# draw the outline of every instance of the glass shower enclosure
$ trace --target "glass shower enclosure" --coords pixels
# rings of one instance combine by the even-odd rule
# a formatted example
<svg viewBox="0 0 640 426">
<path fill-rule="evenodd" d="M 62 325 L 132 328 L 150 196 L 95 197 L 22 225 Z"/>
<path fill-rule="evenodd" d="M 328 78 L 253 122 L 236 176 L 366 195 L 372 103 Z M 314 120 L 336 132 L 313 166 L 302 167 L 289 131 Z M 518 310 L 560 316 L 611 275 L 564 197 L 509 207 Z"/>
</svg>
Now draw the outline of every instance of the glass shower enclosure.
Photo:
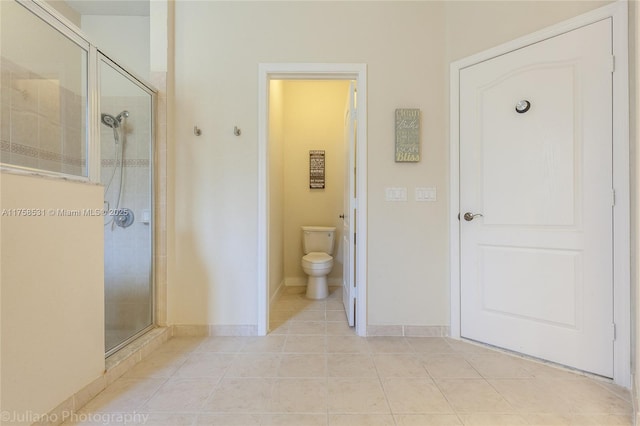
<svg viewBox="0 0 640 426">
<path fill-rule="evenodd" d="M 107 56 L 78 29 L 61 21 L 59 17 L 45 2 L 24 0 L 12 1 L 0 0 L 0 167 L 3 171 L 57 179 L 67 179 L 83 183 L 102 183 L 104 191 L 104 256 L 105 356 L 110 355 L 154 326 L 153 228 L 153 156 L 155 93 L 152 87 Z"/>
<path fill-rule="evenodd" d="M 152 154 L 154 93 L 145 85 L 106 56 L 99 54 L 100 108 L 100 148 L 101 152 L 100 177 L 104 192 L 105 344 L 106 356 L 110 355 L 152 327 L 154 323 L 153 300 L 153 221 Z"/>
</svg>

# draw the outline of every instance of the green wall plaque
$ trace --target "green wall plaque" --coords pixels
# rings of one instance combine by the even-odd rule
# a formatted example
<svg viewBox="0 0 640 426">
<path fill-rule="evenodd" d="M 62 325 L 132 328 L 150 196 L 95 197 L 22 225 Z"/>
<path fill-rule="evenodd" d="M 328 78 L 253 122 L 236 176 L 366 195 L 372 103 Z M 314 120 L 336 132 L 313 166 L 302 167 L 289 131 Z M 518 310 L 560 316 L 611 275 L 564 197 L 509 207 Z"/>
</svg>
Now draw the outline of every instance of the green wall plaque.
<svg viewBox="0 0 640 426">
<path fill-rule="evenodd" d="M 395 162 L 416 162 L 420 161 L 420 109 L 395 109 Z"/>
</svg>

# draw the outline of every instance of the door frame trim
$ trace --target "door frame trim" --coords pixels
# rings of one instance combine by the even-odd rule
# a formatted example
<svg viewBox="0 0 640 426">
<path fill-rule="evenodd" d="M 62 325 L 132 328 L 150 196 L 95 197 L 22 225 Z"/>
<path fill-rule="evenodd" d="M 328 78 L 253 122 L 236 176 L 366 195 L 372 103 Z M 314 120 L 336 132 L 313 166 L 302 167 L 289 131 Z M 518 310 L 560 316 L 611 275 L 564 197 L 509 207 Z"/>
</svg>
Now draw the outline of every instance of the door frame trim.
<svg viewBox="0 0 640 426">
<path fill-rule="evenodd" d="M 269 178 L 268 140 L 269 110 L 269 81 L 273 79 L 286 80 L 311 80 L 315 79 L 332 80 L 355 80 L 358 95 L 357 114 L 357 129 L 358 139 L 356 181 L 358 198 L 356 202 L 357 211 L 356 218 L 357 249 L 356 254 L 356 275 L 357 279 L 356 296 L 358 303 L 356 313 L 356 333 L 360 336 L 366 336 L 367 330 L 367 153 L 367 65 L 360 63 L 259 63 L 258 90 L 258 229 L 257 334 L 263 336 L 267 334 L 269 321 L 269 295 L 268 286 L 269 268 L 268 261 Z"/>
<path fill-rule="evenodd" d="M 547 28 L 451 63 L 450 68 L 450 225 L 450 303 L 451 338 L 461 339 L 460 224 L 458 219 L 460 190 L 459 91 L 459 74 L 462 69 L 530 45 L 611 17 L 613 25 L 613 52 L 615 56 L 615 70 L 613 78 L 613 183 L 615 190 L 615 206 L 613 210 L 613 254 L 613 281 L 614 321 L 616 325 L 616 338 L 613 345 L 614 357 L 614 383 L 630 389 L 632 384 L 631 361 L 631 310 L 630 299 L 631 293 L 630 256 L 631 252 L 630 229 L 629 101 L 628 40 L 628 6 L 626 1 L 621 0 Z"/>
</svg>

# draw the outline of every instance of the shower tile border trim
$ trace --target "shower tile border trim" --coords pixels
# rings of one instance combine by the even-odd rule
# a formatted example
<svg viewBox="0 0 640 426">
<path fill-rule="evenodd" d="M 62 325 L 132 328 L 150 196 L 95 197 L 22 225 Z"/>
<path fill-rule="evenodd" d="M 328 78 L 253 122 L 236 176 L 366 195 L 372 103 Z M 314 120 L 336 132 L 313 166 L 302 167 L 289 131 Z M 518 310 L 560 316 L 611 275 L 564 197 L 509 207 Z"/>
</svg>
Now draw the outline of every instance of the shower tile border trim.
<svg viewBox="0 0 640 426">
<path fill-rule="evenodd" d="M 26 156 L 31 158 L 52 161 L 57 161 L 65 165 L 82 166 L 86 166 L 86 159 L 74 157 L 22 144 L 3 140 L 0 143 L 0 151 Z"/>
<path fill-rule="evenodd" d="M 0 151 L 9 153 L 22 155 L 36 159 L 52 161 L 57 161 L 64 165 L 86 166 L 86 159 L 74 157 L 18 143 L 0 140 Z M 124 167 L 150 167 L 150 159 L 125 159 L 123 162 Z M 101 167 L 113 167 L 116 163 L 115 159 L 101 159 Z"/>
<path fill-rule="evenodd" d="M 124 167 L 150 167 L 150 159 L 126 159 L 122 162 Z M 116 163 L 115 159 L 104 159 L 100 161 L 102 167 L 113 167 Z"/>
</svg>

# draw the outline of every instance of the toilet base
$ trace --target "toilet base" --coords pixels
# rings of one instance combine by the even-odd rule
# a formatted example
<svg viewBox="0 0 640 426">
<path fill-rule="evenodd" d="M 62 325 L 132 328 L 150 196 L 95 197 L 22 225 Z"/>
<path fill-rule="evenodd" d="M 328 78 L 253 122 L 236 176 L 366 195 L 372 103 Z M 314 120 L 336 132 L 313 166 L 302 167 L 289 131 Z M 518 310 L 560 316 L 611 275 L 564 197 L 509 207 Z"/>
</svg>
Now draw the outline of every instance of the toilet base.
<svg viewBox="0 0 640 426">
<path fill-rule="evenodd" d="M 326 276 L 318 277 L 309 276 L 308 279 L 306 294 L 306 297 L 310 299 L 325 299 L 328 295 L 328 289 L 327 278 Z"/>
</svg>

